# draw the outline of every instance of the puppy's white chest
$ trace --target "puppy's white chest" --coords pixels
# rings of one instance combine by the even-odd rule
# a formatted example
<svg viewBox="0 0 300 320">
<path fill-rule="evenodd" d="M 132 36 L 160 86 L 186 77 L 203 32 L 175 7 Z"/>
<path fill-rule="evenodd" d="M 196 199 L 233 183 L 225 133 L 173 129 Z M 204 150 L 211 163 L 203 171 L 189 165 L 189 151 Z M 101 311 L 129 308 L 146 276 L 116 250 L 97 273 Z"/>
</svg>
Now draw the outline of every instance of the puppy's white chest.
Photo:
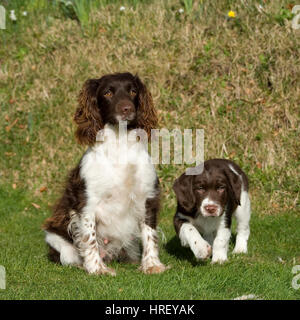
<svg viewBox="0 0 300 320">
<path fill-rule="evenodd" d="M 216 232 L 220 224 L 220 217 L 204 217 L 200 215 L 194 220 L 194 224 L 195 226 L 202 235 L 207 236 L 213 236 Z"/>
</svg>

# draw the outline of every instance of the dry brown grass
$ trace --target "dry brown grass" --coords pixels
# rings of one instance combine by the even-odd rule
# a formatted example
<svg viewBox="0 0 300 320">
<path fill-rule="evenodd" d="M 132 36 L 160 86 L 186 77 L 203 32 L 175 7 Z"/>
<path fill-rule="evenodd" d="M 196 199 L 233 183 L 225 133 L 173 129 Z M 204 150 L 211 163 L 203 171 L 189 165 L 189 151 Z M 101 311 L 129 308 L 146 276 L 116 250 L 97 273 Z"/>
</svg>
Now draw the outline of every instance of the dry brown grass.
<svg viewBox="0 0 300 320">
<path fill-rule="evenodd" d="M 0 101 L 3 109 L 1 139 L 4 145 L 0 171 L 2 182 L 27 190 L 41 201 L 52 202 L 57 195 L 68 170 L 72 168 L 81 156 L 83 149 L 75 145 L 73 117 L 78 92 L 86 79 L 100 76 L 106 73 L 128 71 L 138 74 L 148 84 L 159 112 L 160 126 L 170 129 L 177 128 L 205 128 L 205 158 L 224 157 L 237 161 L 250 176 L 254 211 L 258 213 L 269 214 L 299 210 L 299 165 L 300 161 L 299 124 L 300 71 L 299 42 L 300 31 L 293 30 L 289 22 L 281 26 L 272 18 L 280 9 L 281 3 L 267 2 L 264 9 L 266 14 L 258 12 L 253 5 L 238 4 L 229 9 L 226 1 L 204 2 L 202 10 L 189 16 L 177 14 L 178 1 L 156 1 L 151 4 L 138 6 L 136 10 L 127 8 L 121 15 L 117 5 L 110 5 L 98 12 L 93 13 L 91 26 L 83 35 L 76 21 L 53 18 L 29 25 L 18 41 L 7 41 L 7 56 L 1 58 L 0 81 L 4 84 Z M 165 208 L 174 208 L 174 198 L 170 188 L 174 179 L 183 172 L 183 166 L 158 165 L 158 173 L 163 187 Z M 226 20 L 226 14 L 231 8 L 237 12 L 236 20 Z M 29 52 L 21 59 L 17 57 L 21 47 L 26 47 Z M 4 129 L 18 118 L 18 122 L 9 130 Z M 42 186 L 47 186 L 47 191 L 39 192 Z"/>
</svg>

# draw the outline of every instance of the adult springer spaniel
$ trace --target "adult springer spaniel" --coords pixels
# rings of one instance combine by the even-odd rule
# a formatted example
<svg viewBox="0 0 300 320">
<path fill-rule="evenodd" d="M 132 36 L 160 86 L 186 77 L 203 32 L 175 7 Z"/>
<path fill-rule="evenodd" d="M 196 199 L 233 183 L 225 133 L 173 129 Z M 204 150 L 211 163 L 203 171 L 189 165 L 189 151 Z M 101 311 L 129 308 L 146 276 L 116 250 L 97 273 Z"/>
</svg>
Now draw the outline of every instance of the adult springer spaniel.
<svg viewBox="0 0 300 320">
<path fill-rule="evenodd" d="M 234 253 L 247 253 L 247 243 L 250 232 L 249 224 L 251 211 L 248 190 L 248 179 L 245 173 L 233 161 L 222 159 L 214 159 L 205 161 L 202 173 L 197 175 L 190 175 L 182 174 L 175 182 L 173 186 L 177 199 L 177 209 L 174 219 L 174 226 L 183 246 L 189 246 L 197 259 L 207 259 L 212 253 L 212 263 L 222 263 L 226 261 L 229 241 L 231 236 L 231 223 L 233 214 L 237 219 L 237 235 Z"/>
<path fill-rule="evenodd" d="M 157 124 L 157 117 L 150 92 L 137 76 L 127 73 L 117 73 L 103 76 L 99 79 L 91 79 L 86 81 L 79 95 L 79 106 L 76 111 L 74 119 L 77 125 L 76 137 L 79 143 L 89 146 L 76 168 L 71 171 L 62 196 L 54 208 L 52 216 L 45 221 L 43 228 L 46 234 L 46 242 L 49 246 L 49 256 L 50 260 L 66 265 L 76 265 L 82 267 L 89 273 L 115 275 L 115 271 L 105 264 L 114 259 L 121 261 L 137 261 L 140 257 L 142 245 L 141 269 L 145 274 L 159 273 L 165 271 L 166 267 L 160 262 L 158 254 L 158 238 L 156 230 L 160 190 L 157 176 L 146 147 L 138 133 L 138 129 L 142 129 L 149 135 L 151 131 Z"/>
</svg>

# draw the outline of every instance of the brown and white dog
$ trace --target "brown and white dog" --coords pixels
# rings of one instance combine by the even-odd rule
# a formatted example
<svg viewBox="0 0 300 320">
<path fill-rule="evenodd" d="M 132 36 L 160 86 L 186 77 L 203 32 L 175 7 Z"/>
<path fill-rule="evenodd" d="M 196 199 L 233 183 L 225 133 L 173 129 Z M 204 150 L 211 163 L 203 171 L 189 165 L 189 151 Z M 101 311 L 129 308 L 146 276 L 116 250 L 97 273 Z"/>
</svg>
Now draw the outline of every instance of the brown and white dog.
<svg viewBox="0 0 300 320">
<path fill-rule="evenodd" d="M 248 180 L 246 174 L 234 162 L 223 159 L 213 159 L 205 161 L 202 173 L 198 175 L 190 175 L 182 174 L 175 182 L 173 186 L 177 199 L 177 209 L 174 219 L 174 225 L 176 232 L 180 239 L 182 246 L 190 247 L 192 251 L 197 259 L 206 259 L 212 255 L 212 263 L 222 263 L 226 261 L 229 241 L 231 236 L 231 223 L 233 214 L 237 219 L 237 235 L 234 253 L 247 253 L 247 244 L 250 232 L 249 224 L 251 211 L 248 190 Z"/>
<path fill-rule="evenodd" d="M 79 163 L 70 173 L 62 196 L 57 203 L 51 217 L 46 220 L 43 226 L 46 234 L 46 242 L 49 246 L 49 258 L 64 265 L 75 265 L 83 267 L 88 273 L 105 274 L 115 275 L 115 271 L 105 264 L 113 259 L 135 261 L 139 260 L 142 243 L 141 271 L 148 274 L 163 272 L 166 268 L 160 261 L 158 255 L 158 239 L 156 230 L 160 191 L 159 181 L 147 150 L 139 137 L 135 135 L 135 129 L 142 129 L 149 134 L 152 128 L 157 126 L 157 118 L 150 92 L 137 76 L 127 73 L 117 73 L 86 81 L 79 95 L 79 104 L 74 117 L 77 127 L 76 136 L 79 143 L 89 146 Z M 120 130 L 120 121 L 126 122 L 126 130 Z M 101 129 L 103 140 L 95 138 Z M 122 161 L 117 161 L 120 156 Z"/>
</svg>

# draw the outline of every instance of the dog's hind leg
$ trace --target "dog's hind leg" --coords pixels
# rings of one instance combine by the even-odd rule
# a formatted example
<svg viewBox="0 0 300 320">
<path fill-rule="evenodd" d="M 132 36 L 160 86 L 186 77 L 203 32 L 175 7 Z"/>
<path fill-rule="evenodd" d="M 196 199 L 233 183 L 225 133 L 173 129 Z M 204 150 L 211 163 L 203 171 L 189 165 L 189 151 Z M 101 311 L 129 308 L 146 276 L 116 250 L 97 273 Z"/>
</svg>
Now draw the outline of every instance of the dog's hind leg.
<svg viewBox="0 0 300 320">
<path fill-rule="evenodd" d="M 249 225 L 251 213 L 251 207 L 248 192 L 242 190 L 241 195 L 241 205 L 237 207 L 236 211 L 234 213 L 237 219 L 237 234 L 235 247 L 233 251 L 233 253 L 247 253 L 247 244 L 250 233 L 250 227 Z"/>
</svg>

